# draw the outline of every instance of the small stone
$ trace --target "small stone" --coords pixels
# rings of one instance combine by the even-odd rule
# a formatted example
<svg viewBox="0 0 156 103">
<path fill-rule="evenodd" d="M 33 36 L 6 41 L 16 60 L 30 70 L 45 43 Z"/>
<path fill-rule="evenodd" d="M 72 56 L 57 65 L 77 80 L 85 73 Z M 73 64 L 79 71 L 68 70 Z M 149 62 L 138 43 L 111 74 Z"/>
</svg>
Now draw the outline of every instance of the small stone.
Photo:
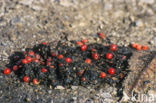
<svg viewBox="0 0 156 103">
<path fill-rule="evenodd" d="M 123 16 L 125 13 L 124 12 L 120 10 L 121 11 L 118 11 L 113 14 L 114 16 L 114 18 L 118 18 Z"/>
<path fill-rule="evenodd" d="M 155 36 L 152 40 L 155 42 L 156 42 L 156 38 Z"/>
<path fill-rule="evenodd" d="M 97 42 L 100 41 L 100 38 L 95 38 Z"/>
<path fill-rule="evenodd" d="M 73 100 L 77 100 L 77 97 L 72 97 Z"/>
<path fill-rule="evenodd" d="M 52 98 L 50 103 L 54 103 Z"/>
<path fill-rule="evenodd" d="M 24 52 L 25 50 L 25 48 L 23 48 L 20 50 Z"/>
<path fill-rule="evenodd" d="M 3 42 L 1 42 L 2 47 L 3 46 L 7 46 L 7 43 Z"/>
<path fill-rule="evenodd" d="M 72 86 L 70 87 L 74 90 L 78 89 L 78 86 Z"/>
<path fill-rule="evenodd" d="M 39 95 L 36 95 L 36 99 L 38 100 L 39 99 Z"/>
<path fill-rule="evenodd" d="M 148 4 L 152 4 L 156 1 L 154 0 L 140 0 L 143 2 Z"/>
<path fill-rule="evenodd" d="M 147 12 L 149 15 L 154 15 L 154 11 L 152 9 L 148 9 Z"/>
<path fill-rule="evenodd" d="M 4 92 L 1 90 L 0 93 L 1 94 Z"/>
<path fill-rule="evenodd" d="M 26 98 L 26 101 L 29 102 L 31 101 L 30 98 Z"/>
<path fill-rule="evenodd" d="M 151 44 L 153 45 L 154 44 L 154 40 L 151 40 L 150 43 Z"/>
<path fill-rule="evenodd" d="M 48 93 L 51 94 L 52 92 L 52 90 L 48 90 Z"/>
<path fill-rule="evenodd" d="M 9 38 L 11 41 L 15 41 L 16 39 L 16 35 L 14 34 L 10 34 Z"/>
<path fill-rule="evenodd" d="M 148 93 L 150 95 L 155 95 L 156 97 L 156 91 L 154 90 L 149 90 Z"/>
<path fill-rule="evenodd" d="M 143 21 L 139 20 L 138 21 L 137 19 L 136 24 L 138 27 L 143 27 L 144 25 Z"/>
<path fill-rule="evenodd" d="M 96 21 L 94 20 L 90 20 L 90 21 L 92 24 L 96 24 Z"/>
<path fill-rule="evenodd" d="M 60 5 L 67 7 L 72 6 L 74 4 L 69 0 L 59 0 Z"/>
<path fill-rule="evenodd" d="M 36 92 L 38 92 L 38 89 L 33 90 Z"/>
<path fill-rule="evenodd" d="M 89 99 L 85 102 L 88 103 L 94 103 L 92 99 Z"/>
<path fill-rule="evenodd" d="M 93 99 L 98 100 L 100 98 L 99 94 L 96 94 L 93 98 Z"/>
<path fill-rule="evenodd" d="M 54 88 L 57 89 L 61 90 L 66 89 L 62 86 L 59 85 Z"/>
<path fill-rule="evenodd" d="M 130 16 L 131 21 L 133 22 L 137 19 L 136 18 L 135 16 Z"/>
<path fill-rule="evenodd" d="M 110 3 L 106 3 L 104 8 L 105 10 L 109 10 L 112 9 L 113 5 Z"/>
<path fill-rule="evenodd" d="M 114 89 L 112 93 L 114 95 L 118 94 L 116 93 L 118 92 Z"/>
<path fill-rule="evenodd" d="M 49 88 L 52 89 L 52 85 L 50 85 Z"/>
<path fill-rule="evenodd" d="M 87 103 L 94 103 L 93 100 L 90 99 L 85 102 Z"/>
<path fill-rule="evenodd" d="M 33 1 L 34 0 L 28 0 L 30 1 L 24 0 L 20 0 L 22 1 L 18 2 L 24 5 L 31 5 Z"/>
<path fill-rule="evenodd" d="M 15 17 L 11 20 L 12 22 L 12 24 L 16 24 L 20 22 L 20 20 L 21 22 L 20 17 L 17 16 Z"/>
<path fill-rule="evenodd" d="M 3 55 L 6 57 L 10 56 L 8 54 L 4 49 L 3 51 Z"/>
<path fill-rule="evenodd" d="M 101 97 L 106 98 L 111 98 L 112 97 L 110 93 L 105 92 L 101 94 Z"/>
<path fill-rule="evenodd" d="M 99 29 L 103 29 L 103 25 L 101 23 L 99 26 Z"/>
<path fill-rule="evenodd" d="M 113 103 L 114 100 L 111 98 L 107 98 L 103 100 L 107 103 Z"/>
<path fill-rule="evenodd" d="M 33 35 L 33 38 L 36 38 L 36 35 Z"/>
<path fill-rule="evenodd" d="M 122 96 L 121 102 L 126 102 L 131 98 L 125 93 L 127 92 L 123 91 L 123 98 Z"/>
</svg>

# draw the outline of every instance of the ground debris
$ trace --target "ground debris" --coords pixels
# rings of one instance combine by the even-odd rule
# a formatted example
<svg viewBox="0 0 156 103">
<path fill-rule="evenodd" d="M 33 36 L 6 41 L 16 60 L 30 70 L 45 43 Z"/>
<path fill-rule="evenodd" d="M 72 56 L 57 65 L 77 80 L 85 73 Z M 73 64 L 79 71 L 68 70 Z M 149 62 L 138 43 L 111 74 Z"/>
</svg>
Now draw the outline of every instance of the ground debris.
<svg viewBox="0 0 156 103">
<path fill-rule="evenodd" d="M 134 92 L 135 93 L 147 93 L 147 91 L 151 88 L 156 88 L 153 86 L 156 86 L 154 83 L 155 83 L 156 75 L 155 76 L 156 70 L 156 52 L 138 52 L 134 53 L 129 62 L 130 66 L 130 68 L 129 68 L 131 71 L 127 77 L 126 78 L 123 84 L 124 86 L 124 91 L 128 96 L 132 96 Z"/>
<path fill-rule="evenodd" d="M 21 81 L 23 81 L 27 83 L 33 82 L 34 84 L 51 85 L 55 87 L 59 85 L 64 86 L 76 85 L 74 86 L 81 85 L 83 86 L 88 85 L 104 85 L 107 83 L 111 85 L 116 84 L 121 84 L 122 80 L 125 78 L 129 71 L 127 70 L 128 66 L 128 59 L 131 57 L 132 53 L 132 49 L 129 47 L 124 47 L 118 46 L 114 44 L 102 45 L 104 44 L 92 43 L 94 44 L 85 43 L 81 46 L 77 45 L 77 41 L 69 41 L 74 45 L 72 46 L 68 46 L 68 43 L 60 41 L 56 44 L 58 45 L 52 45 L 54 44 L 44 42 L 40 44 L 36 45 L 32 48 L 26 48 L 26 52 L 15 52 L 10 58 L 9 68 L 11 68 Z"/>
</svg>

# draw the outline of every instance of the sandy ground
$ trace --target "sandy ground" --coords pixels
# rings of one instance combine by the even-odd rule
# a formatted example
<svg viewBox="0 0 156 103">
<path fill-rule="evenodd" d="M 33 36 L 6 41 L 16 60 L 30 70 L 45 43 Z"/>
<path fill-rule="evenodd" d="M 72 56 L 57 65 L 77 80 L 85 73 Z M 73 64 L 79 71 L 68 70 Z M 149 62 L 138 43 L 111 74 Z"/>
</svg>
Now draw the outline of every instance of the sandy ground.
<svg viewBox="0 0 156 103">
<path fill-rule="evenodd" d="M 66 41 L 73 40 L 79 40 L 83 38 L 87 38 L 91 42 L 96 42 L 99 40 L 94 38 L 97 32 L 103 32 L 106 36 L 110 38 L 113 43 L 126 46 L 133 42 L 149 46 L 150 50 L 156 50 L 156 0 L 90 0 L 0 0 L 0 65 L 0 69 L 5 67 L 3 66 L 9 62 L 8 59 L 9 55 L 15 51 L 23 50 L 27 47 L 31 47 L 35 44 L 40 43 L 44 41 L 49 42 L 53 41 L 62 40 L 65 36 L 67 37 Z M 104 88 L 99 89 L 93 88 L 76 87 L 72 87 L 72 89 L 58 90 L 53 90 L 49 88 L 42 86 L 37 87 L 32 85 L 28 85 L 23 83 L 19 83 L 19 82 L 13 73 L 9 76 L 5 76 L 0 72 L 0 103 L 22 103 L 26 102 L 35 103 L 100 103 L 117 102 L 118 98 L 114 95 L 116 95 L 116 88 L 108 86 Z"/>
</svg>

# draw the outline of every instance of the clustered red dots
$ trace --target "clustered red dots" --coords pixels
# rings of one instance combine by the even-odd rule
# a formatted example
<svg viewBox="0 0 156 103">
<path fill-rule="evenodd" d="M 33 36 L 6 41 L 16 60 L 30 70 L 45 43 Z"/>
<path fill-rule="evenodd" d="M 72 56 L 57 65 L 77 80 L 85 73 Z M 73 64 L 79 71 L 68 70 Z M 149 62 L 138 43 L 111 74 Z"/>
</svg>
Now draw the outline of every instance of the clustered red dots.
<svg viewBox="0 0 156 103">
<path fill-rule="evenodd" d="M 22 62 L 23 64 L 27 64 L 28 63 L 27 59 L 23 59 Z"/>
<path fill-rule="evenodd" d="M 117 83 L 122 79 L 123 79 L 126 73 L 129 73 L 126 69 L 128 60 L 132 54 L 132 49 L 128 47 L 124 47 L 116 46 L 118 45 L 112 43 L 108 43 L 108 38 L 102 33 L 98 33 L 98 37 L 107 45 L 99 44 L 97 43 L 89 44 L 87 39 L 83 39 L 79 41 L 75 41 L 74 44 L 75 43 L 74 47 L 70 47 L 67 43 L 59 41 L 57 45 L 55 48 L 53 45 L 49 45 L 47 42 L 43 42 L 40 44 L 36 45 L 31 49 L 26 49 L 26 51 L 20 54 L 14 54 L 12 64 L 13 66 L 9 68 L 5 68 L 3 72 L 5 75 L 9 75 L 12 69 L 18 76 L 19 78 L 20 79 L 26 83 L 31 83 L 31 82 L 35 85 L 42 84 L 55 86 L 60 85 L 83 85 L 94 84 Z M 142 46 L 134 43 L 130 46 L 138 50 L 147 50 L 149 46 Z M 112 79 L 113 77 L 117 79 L 116 81 Z"/>
<path fill-rule="evenodd" d="M 146 45 L 142 45 L 134 43 L 133 44 L 132 42 L 131 47 L 139 51 L 142 50 L 146 51 L 147 49 L 148 51 L 148 46 Z"/>
<path fill-rule="evenodd" d="M 82 42 L 78 41 L 75 43 L 80 46 L 84 45 L 83 44 Z"/>
<path fill-rule="evenodd" d="M 28 54 L 28 55 L 33 56 L 34 56 L 35 53 L 32 51 L 31 50 Z M 26 52 L 25 51 L 25 53 L 26 53 Z"/>
<path fill-rule="evenodd" d="M 87 43 L 88 40 L 86 39 L 81 40 L 82 43 Z"/>
</svg>

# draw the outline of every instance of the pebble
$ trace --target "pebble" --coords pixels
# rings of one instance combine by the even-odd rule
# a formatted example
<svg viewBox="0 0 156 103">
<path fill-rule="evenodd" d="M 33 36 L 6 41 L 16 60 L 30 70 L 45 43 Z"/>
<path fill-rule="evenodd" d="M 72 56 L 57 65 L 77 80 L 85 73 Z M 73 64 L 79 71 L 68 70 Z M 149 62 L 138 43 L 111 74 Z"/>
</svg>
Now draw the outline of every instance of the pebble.
<svg viewBox="0 0 156 103">
<path fill-rule="evenodd" d="M 154 45 L 152 44 L 155 44 L 154 40 L 152 40 L 151 39 L 150 44 Z"/>
<path fill-rule="evenodd" d="M 48 93 L 51 94 L 52 92 L 52 90 L 48 90 Z"/>
<path fill-rule="evenodd" d="M 1 90 L 0 93 L 1 94 L 4 92 Z"/>
<path fill-rule="evenodd" d="M 117 94 L 117 90 L 113 89 L 113 90 L 112 94 L 115 95 Z"/>
<path fill-rule="evenodd" d="M 85 102 L 88 103 L 93 103 L 95 102 L 91 99 L 89 99 Z"/>
<path fill-rule="evenodd" d="M 25 49 L 26 48 L 22 48 L 21 52 L 22 50 L 24 53 Z"/>
<path fill-rule="evenodd" d="M 138 27 L 143 27 L 144 25 L 143 21 L 139 20 L 138 21 L 137 19 L 136 24 Z"/>
<path fill-rule="evenodd" d="M 95 38 L 95 39 L 97 42 L 100 41 L 100 38 Z"/>
<path fill-rule="evenodd" d="M 123 91 L 123 98 L 122 96 L 121 102 L 126 102 L 131 98 L 125 93 L 127 92 Z"/>
<path fill-rule="evenodd" d="M 156 42 L 156 38 L 155 36 L 152 40 L 155 42 Z"/>
<path fill-rule="evenodd" d="M 111 98 L 112 97 L 110 93 L 104 92 L 101 94 L 101 97 L 106 98 Z"/>
<path fill-rule="evenodd" d="M 96 24 L 96 21 L 94 20 L 90 20 L 90 21 L 92 24 Z"/>
<path fill-rule="evenodd" d="M 151 95 L 155 96 L 156 99 L 156 91 L 154 90 L 150 90 L 149 89 L 148 94 Z"/>
<path fill-rule="evenodd" d="M 15 24 L 20 22 L 20 20 L 21 22 L 20 17 L 17 16 L 15 17 L 11 20 L 12 24 Z"/>
<path fill-rule="evenodd" d="M 107 98 L 103 100 L 107 103 L 113 103 L 114 100 L 111 98 Z"/>
<path fill-rule="evenodd" d="M 143 2 L 148 4 L 152 4 L 156 1 L 154 0 L 140 0 Z"/>
<path fill-rule="evenodd" d="M 54 103 L 52 98 L 50 102 L 50 103 Z"/>
<path fill-rule="evenodd" d="M 32 100 L 30 98 L 26 98 L 26 101 L 29 102 Z"/>
<path fill-rule="evenodd" d="M 36 95 L 36 99 L 39 99 L 39 95 Z"/>
<path fill-rule="evenodd" d="M 7 46 L 7 43 L 3 42 L 1 42 L 2 47 L 3 46 Z"/>
<path fill-rule="evenodd" d="M 110 1 L 105 1 L 107 0 L 103 1 L 105 5 L 104 8 L 106 10 L 110 10 L 110 12 L 108 13 L 115 15 L 116 19 L 118 17 L 126 16 L 126 12 L 125 14 L 121 11 L 119 11 L 123 9 L 119 9 L 120 7 L 124 6 L 128 5 L 133 7 L 132 3 L 136 4 L 135 3 L 135 0 L 132 0 L 132 2 L 123 0 L 117 0 L 121 2 L 121 5 L 116 5 L 116 3 L 117 1 L 112 3 L 112 0 Z M 35 11 L 30 11 L 31 9 L 27 9 L 21 13 L 20 12 L 22 9 L 20 10 L 21 7 L 24 8 L 26 7 L 20 5 L 16 5 L 19 6 L 18 10 L 12 10 L 13 9 L 8 10 L 7 9 L 9 7 L 13 4 L 15 3 L 13 2 L 18 0 L 14 0 L 10 2 L 9 0 L 0 0 L 0 5 L 2 2 L 2 7 L 3 8 L 3 4 L 6 9 L 7 13 L 8 17 L 6 16 L 3 17 L 7 20 L 8 20 L 8 18 L 13 16 L 14 15 L 21 14 L 24 16 L 28 14 L 30 14 L 34 16 L 36 16 Z M 141 0 L 138 2 L 142 2 L 145 4 L 151 4 L 146 6 L 138 5 L 140 9 L 141 7 L 142 9 L 142 11 L 146 11 L 149 7 L 150 9 L 146 12 L 149 12 L 149 14 L 153 14 L 154 11 L 152 11 L 153 6 L 150 6 L 155 4 L 155 0 Z M 62 10 L 64 9 L 63 6 L 67 7 L 70 6 L 75 6 L 75 4 L 71 2 L 76 0 L 48 0 L 51 2 L 55 3 L 56 1 L 58 2 L 62 5 L 61 8 Z M 43 0 L 20 0 L 18 1 L 20 4 L 27 5 L 31 8 L 31 5 L 34 5 L 34 1 L 36 5 L 40 5 L 39 1 L 45 1 Z M 62 18 L 60 14 L 62 13 L 63 14 L 61 10 L 60 11 L 54 3 L 54 9 L 52 4 L 48 11 L 49 11 L 49 14 L 47 13 L 49 16 L 50 14 L 51 10 L 52 12 L 56 12 L 56 16 L 54 16 L 54 18 L 57 17 L 61 19 L 61 21 L 64 21 L 60 18 Z M 96 9 L 96 4 L 94 4 L 90 6 L 90 3 L 87 3 L 88 7 L 83 9 L 84 2 L 85 1 L 81 0 L 82 2 L 80 6 L 82 7 L 81 11 L 82 12 L 77 11 L 79 10 L 78 8 L 76 12 L 75 10 L 74 12 L 75 14 L 79 13 L 81 14 L 81 12 L 84 13 L 86 13 L 82 11 L 85 11 L 89 8 L 91 10 L 92 10 L 92 6 Z M 107 30 L 107 26 L 110 26 L 110 28 L 115 25 L 110 25 L 108 21 L 107 20 L 108 17 L 104 15 L 103 17 L 106 23 L 107 24 L 102 27 L 99 28 L 103 28 L 106 33 L 111 33 L 111 32 L 109 28 Z M 35 93 L 33 99 L 27 98 L 28 100 L 29 101 L 40 103 L 42 103 L 43 102 L 41 98 L 42 96 L 39 95 Z M 135 21 L 137 26 L 140 27 L 144 26 L 144 25 L 143 21 L 138 20 L 134 17 L 133 19 L 132 17 L 132 21 Z M 114 42 L 120 38 L 116 38 L 116 37 L 121 37 L 121 34 L 118 35 L 118 31 L 115 31 L 114 36 L 115 39 Z M 153 35 L 153 39 L 150 40 L 150 44 L 155 45 L 156 45 L 156 36 L 154 40 L 154 36 Z M 96 18 L 94 18 L 93 19 L 91 15 L 89 19 L 91 18 L 94 20 L 90 22 L 95 25 L 97 24 L 96 20 L 97 22 Z M 1 27 L 9 24 L 3 20 L 0 24 Z M 46 101 L 48 96 L 49 96 L 48 93 L 51 94 L 53 91 L 49 89 L 47 95 L 43 94 L 41 95 L 45 95 L 46 99 L 45 97 Z M 131 13 L 127 12 L 127 13 L 131 15 L 133 14 L 133 9 L 134 11 L 134 15 L 135 15 L 135 9 L 134 8 L 130 8 Z M 72 22 L 73 22 L 71 18 L 73 12 L 71 11 L 71 15 L 69 15 L 69 18 L 64 18 L 67 20 L 71 20 L 70 24 Z M 103 99 L 102 102 L 98 101 L 97 103 L 108 103 L 112 102 L 106 99 L 105 102 Z M 4 49 L 10 44 L 8 44 L 4 40 L 4 45 L 1 41 L 1 44 L 3 47 L 6 46 Z M 23 94 L 20 96 L 15 97 L 17 98 L 23 102 Z M 16 18 L 12 21 L 14 23 L 12 24 L 20 22 L 19 21 L 18 18 Z M 106 96 L 110 94 L 105 92 L 102 92 L 102 94 L 100 93 L 102 96 Z M 96 2 L 100 2 L 103 0 L 88 0 L 89 2 L 91 1 Z M 89 100 L 85 102 L 87 103 L 93 103 L 92 99 L 88 99 Z M 100 17 L 102 15 L 97 15 L 96 12 L 99 13 L 98 8 L 94 15 L 96 16 L 96 15 Z M 20 92 L 21 92 L 30 93 L 25 89 Z M 74 87 L 71 87 L 71 89 L 75 90 L 79 87 Z M 64 100 L 68 99 L 69 94 L 67 97 L 62 97 L 63 99 Z M 77 27 L 77 30 L 79 30 L 79 26 L 78 28 L 77 26 L 72 26 L 72 28 L 76 28 Z M 68 16 L 68 8 L 65 8 L 65 10 L 67 14 Z M 37 14 L 39 14 L 39 16 L 37 17 L 43 16 L 42 12 Z M 54 99 L 54 102 L 53 99 L 52 101 L 47 103 L 53 103 L 57 100 Z M 101 14 L 107 13 L 103 10 L 102 9 Z M 154 91 L 151 90 L 147 92 L 150 94 Z M 60 97 L 61 95 L 55 95 L 58 97 L 55 97 L 60 99 Z M 38 6 L 34 7 L 36 6 L 33 6 L 34 9 L 38 9 Z M 1 8 L 0 16 L 3 12 L 3 9 L 2 9 Z M 96 97 L 99 101 L 99 96 L 95 96 L 95 99 Z M 44 3 L 40 4 L 42 5 L 46 8 Z M 133 39 L 135 38 L 133 34 L 131 38 Z M 115 12 L 112 12 L 111 9 L 113 8 Z M 40 21 L 39 20 L 37 25 L 40 25 Z M 123 5 L 123 4 L 121 1 L 123 1 L 126 3 Z M 44 14 L 46 14 L 46 9 L 45 12 L 43 9 Z M 141 11 L 140 14 L 143 14 L 144 17 L 144 15 Z M 75 31 L 71 29 L 71 31 L 75 32 Z M 36 36 L 33 36 L 33 38 L 36 38 Z M 13 38 L 9 38 L 13 40 L 15 39 Z M 0 76 L 0 78 L 3 78 L 3 76 Z M 99 5 L 99 9 L 101 6 L 102 5 Z M 51 29 L 56 29 L 52 27 Z M 89 27 L 88 29 L 92 31 Z M 20 11 L 18 12 L 17 13 L 15 11 Z M 4 92 L 3 95 L 6 95 Z M 4 100 L 4 97 L 1 98 Z M 82 18 L 86 18 L 84 17 L 82 16 Z M 121 28 L 120 24 L 119 27 L 120 28 Z M 48 26 L 49 28 L 52 26 Z M 132 33 L 131 31 L 129 35 Z M 122 39 L 119 41 L 123 41 Z M 148 22 L 148 19 L 147 20 L 146 22 Z M 131 30 L 134 32 L 136 31 Z M 92 32 L 95 33 L 96 31 Z M 147 35 L 145 36 L 148 36 L 148 32 Z M 32 101 L 32 100 L 35 100 L 36 101 Z M 44 15 L 45 17 L 47 16 L 45 15 Z M 21 17 L 20 17 L 21 19 L 23 18 Z M 54 24 L 56 23 L 57 24 L 55 21 Z M 42 27 L 42 26 L 43 25 L 39 26 Z M 95 26 L 94 26 L 95 28 L 97 27 Z M 124 28 L 123 31 L 125 31 Z M 0 38 L 2 38 L 1 35 Z M 25 51 L 25 49 L 22 50 Z M 0 88 L 0 89 L 4 89 L 2 88 Z M 11 93 L 12 92 L 8 93 L 11 94 Z M 81 101 L 83 99 L 79 100 Z M 13 103 L 12 99 L 10 102 L 12 101 Z M 83 102 L 79 102 L 82 103 L 84 103 Z M 48 9 L 48 4 L 47 7 Z M 32 14 L 30 13 L 33 12 Z M 31 24 L 30 27 L 31 29 Z M 46 24 L 45 27 L 46 29 Z M 10 28 L 13 29 L 15 28 Z M 38 30 L 40 31 L 39 28 Z M 91 40 L 94 41 L 96 40 Z M 65 87 L 60 87 L 63 88 Z M 136 6 L 137 7 L 137 5 L 134 6 Z M 138 11 L 137 9 L 136 10 L 137 11 Z M 11 12 L 9 11 L 11 10 Z M 77 17 L 76 15 L 75 17 Z M 148 18 L 148 16 L 146 17 Z M 51 17 L 47 17 L 49 18 Z M 105 28 L 106 26 L 106 30 Z M 143 30 L 142 32 L 144 32 Z M 117 32 L 117 36 L 116 35 Z M 74 38 L 76 38 L 75 36 Z M 126 38 L 128 39 L 130 38 Z M 133 41 L 132 39 L 131 41 Z M 2 69 L 1 67 L 0 69 Z M 2 84 L 1 86 L 3 86 Z M 1 94 L 1 90 L 0 92 Z M 31 93 L 33 93 L 32 91 Z M 88 96 L 90 96 L 89 94 Z M 16 102 L 18 102 L 17 100 Z M 128 100 L 127 102 L 129 102 Z M 58 10 L 55 10 L 56 9 Z M 141 18 L 142 20 L 142 17 Z M 59 25 L 59 22 L 58 23 Z M 85 30 L 85 27 L 84 28 Z M 4 30 L 5 32 L 5 29 Z M 81 29 L 80 30 L 81 32 Z M 55 32 L 54 33 L 55 35 Z M 17 46 L 18 48 L 18 45 Z M 18 92 L 17 93 L 18 95 Z M 85 95 L 85 92 L 84 93 Z M 107 101 L 109 102 L 106 102 Z"/>
<path fill-rule="evenodd" d="M 147 12 L 149 15 L 154 15 L 155 14 L 153 10 L 152 9 L 148 9 Z"/>
<path fill-rule="evenodd" d="M 114 18 L 118 18 L 123 16 L 125 13 L 122 11 L 120 10 L 118 11 L 113 14 Z"/>
<path fill-rule="evenodd" d="M 6 57 L 10 56 L 8 54 L 4 49 L 3 51 L 3 55 Z"/>
<path fill-rule="evenodd" d="M 72 86 L 70 87 L 74 90 L 78 89 L 78 86 Z"/>
<path fill-rule="evenodd" d="M 15 34 L 11 34 L 10 33 L 9 38 L 11 41 L 15 41 L 16 39 L 16 35 Z"/>
<path fill-rule="evenodd" d="M 18 3 L 20 3 L 24 5 L 31 5 L 33 1 L 34 0 L 28 0 L 30 1 L 26 0 L 22 0 Z"/>
<path fill-rule="evenodd" d="M 59 1 L 60 5 L 67 7 L 72 6 L 74 4 L 69 0 L 61 0 Z"/>
<path fill-rule="evenodd" d="M 104 8 L 105 10 L 109 10 L 112 9 L 113 5 L 110 3 L 106 3 Z"/>
<path fill-rule="evenodd" d="M 96 100 L 98 100 L 100 98 L 99 94 L 96 94 L 93 98 Z"/>
<path fill-rule="evenodd" d="M 103 29 L 104 26 L 102 25 L 104 24 L 100 24 L 99 27 L 99 29 Z"/>
<path fill-rule="evenodd" d="M 66 89 L 62 86 L 59 86 L 59 85 L 54 88 L 57 89 L 61 90 Z"/>
<path fill-rule="evenodd" d="M 33 35 L 33 38 L 36 38 L 36 35 Z"/>
<path fill-rule="evenodd" d="M 77 100 L 77 97 L 72 97 L 72 98 L 74 101 Z"/>
</svg>

